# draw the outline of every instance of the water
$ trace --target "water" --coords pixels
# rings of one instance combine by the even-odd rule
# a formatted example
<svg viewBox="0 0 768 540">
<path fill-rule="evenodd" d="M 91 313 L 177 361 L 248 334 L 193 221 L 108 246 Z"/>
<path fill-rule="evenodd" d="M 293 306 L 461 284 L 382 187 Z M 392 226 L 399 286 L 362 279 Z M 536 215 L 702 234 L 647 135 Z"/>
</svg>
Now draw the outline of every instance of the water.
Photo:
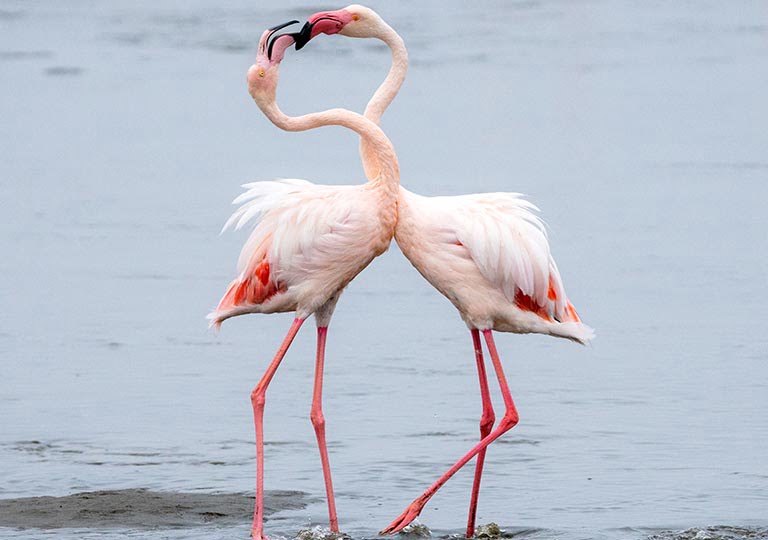
<svg viewBox="0 0 768 540">
<path fill-rule="evenodd" d="M 590 349 L 540 336 L 499 335 L 498 341 L 522 423 L 490 448 L 477 519 L 532 538 L 666 538 L 743 537 L 768 524 L 768 341 L 764 310 L 767 294 L 768 109 L 764 97 L 768 76 L 768 15 L 763 2 L 492 2 L 479 6 L 432 1 L 372 4 L 406 39 L 413 63 L 405 87 L 383 120 L 400 156 L 404 185 L 424 195 L 504 190 L 525 192 L 542 210 L 569 294 L 599 338 Z M 208 333 L 204 317 L 230 280 L 243 234 L 217 235 L 242 182 L 284 176 L 330 183 L 357 183 L 363 179 L 354 135 L 337 128 L 301 134 L 282 133 L 264 119 L 246 92 L 244 77 L 263 27 L 337 6 L 231 0 L 225 3 L 54 3 L 7 0 L 0 10 L 0 195 L 3 211 L 0 270 L 2 380 L 0 384 L 0 498 L 65 494 L 98 489 L 146 488 L 162 491 L 249 493 L 253 488 L 253 429 L 248 395 L 290 324 L 290 315 L 242 317 L 226 323 L 219 338 Z M 337 310 L 329 338 L 324 406 L 341 526 L 356 539 L 374 536 L 477 439 L 480 404 L 470 337 L 451 305 L 423 281 L 394 247 L 352 283 Z M 279 513 L 267 526 L 269 535 L 293 537 L 298 530 L 326 522 L 322 477 L 309 418 L 315 333 L 310 325 L 301 332 L 269 390 L 266 414 L 266 488 L 304 491 L 310 505 Z M 322 38 L 283 62 L 279 101 L 293 114 L 336 105 L 361 110 L 390 63 L 387 50 L 376 42 Z M 249 515 L 237 526 L 147 530 L 0 530 L 0 537 L 247 538 Z M 463 531 L 472 477 L 468 466 L 435 495 L 420 517 L 438 537 Z M 751 528 L 708 531 L 710 524 Z"/>
</svg>

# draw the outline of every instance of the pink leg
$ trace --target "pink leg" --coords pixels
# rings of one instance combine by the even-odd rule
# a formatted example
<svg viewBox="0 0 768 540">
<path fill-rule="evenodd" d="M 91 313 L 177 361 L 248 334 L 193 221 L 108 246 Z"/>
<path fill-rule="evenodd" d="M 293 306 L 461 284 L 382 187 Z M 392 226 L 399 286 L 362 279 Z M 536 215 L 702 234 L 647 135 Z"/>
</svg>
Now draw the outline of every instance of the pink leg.
<svg viewBox="0 0 768 540">
<path fill-rule="evenodd" d="M 255 540 L 267 540 L 263 533 L 263 494 L 264 490 L 263 479 L 264 466 L 263 451 L 263 418 L 266 390 L 288 349 L 305 320 L 296 318 L 271 363 L 251 394 L 251 400 L 253 408 L 256 437 L 256 461 L 257 465 L 256 482 L 256 496 L 251 536 Z"/>
<path fill-rule="evenodd" d="M 313 399 L 310 417 L 315 430 L 319 448 L 327 496 L 331 532 L 339 532 L 332 481 L 325 437 L 325 420 L 322 411 L 322 392 L 324 359 L 327 327 L 317 327 L 317 351 Z"/>
<path fill-rule="evenodd" d="M 482 413 L 480 423 L 480 430 L 481 440 L 488 436 L 491 431 L 495 420 L 495 416 L 491 400 L 483 356 L 481 340 L 477 329 L 472 329 L 472 336 L 478 371 L 482 403 Z M 477 455 L 476 466 L 469 511 L 466 534 L 466 538 L 472 538 L 474 534 L 476 518 L 476 512 L 479 492 L 486 450 L 484 447 Z"/>
<path fill-rule="evenodd" d="M 461 468 L 476 455 L 501 435 L 516 425 L 519 419 L 503 370 L 493 338 L 491 330 L 484 330 L 483 334 L 495 368 L 505 406 L 505 414 L 496 428 L 458 461 L 417 499 L 413 501 L 409 507 L 385 529 L 380 534 L 391 534 L 402 529 L 418 516 L 426 503 L 435 493 L 442 486 Z"/>
</svg>

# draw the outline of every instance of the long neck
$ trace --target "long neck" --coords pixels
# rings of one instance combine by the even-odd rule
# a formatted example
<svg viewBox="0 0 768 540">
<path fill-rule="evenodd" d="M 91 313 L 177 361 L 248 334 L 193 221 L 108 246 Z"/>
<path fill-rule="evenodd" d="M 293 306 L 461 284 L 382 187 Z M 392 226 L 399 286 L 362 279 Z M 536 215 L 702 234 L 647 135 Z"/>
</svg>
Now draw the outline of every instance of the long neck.
<svg viewBox="0 0 768 540">
<path fill-rule="evenodd" d="M 397 157 L 393 145 L 381 129 L 374 123 L 357 113 L 341 108 L 331 109 L 295 117 L 288 116 L 281 111 L 276 102 L 272 101 L 261 106 L 262 112 L 278 127 L 287 131 L 304 131 L 324 126 L 336 125 L 345 127 L 358 133 L 369 149 L 376 162 L 380 164 L 375 175 L 367 177 L 370 182 L 396 194 L 399 184 L 399 167 Z"/>
<path fill-rule="evenodd" d="M 385 111 L 398 93 L 405 79 L 408 65 L 408 57 L 405 45 L 401 37 L 388 25 L 382 21 L 380 30 L 375 37 L 383 41 L 389 46 L 392 56 L 392 64 L 387 76 L 371 98 L 365 109 L 364 116 L 373 122 L 378 124 Z M 366 176 L 370 179 L 377 175 L 382 163 L 371 145 L 363 138 L 360 142 L 360 152 Z"/>
</svg>

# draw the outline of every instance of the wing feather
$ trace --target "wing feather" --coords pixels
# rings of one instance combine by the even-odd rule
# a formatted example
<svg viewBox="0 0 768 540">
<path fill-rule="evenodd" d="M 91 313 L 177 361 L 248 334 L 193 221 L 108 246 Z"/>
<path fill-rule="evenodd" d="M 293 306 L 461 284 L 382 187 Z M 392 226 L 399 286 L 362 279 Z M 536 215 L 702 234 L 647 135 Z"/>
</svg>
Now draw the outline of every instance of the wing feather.
<svg viewBox="0 0 768 540">
<path fill-rule="evenodd" d="M 358 260 L 349 251 L 364 242 L 364 234 L 373 226 L 365 209 L 370 207 L 362 199 L 364 191 L 361 186 L 327 186 L 296 179 L 285 179 L 276 181 L 256 182 L 243 185 L 246 191 L 233 201 L 241 205 L 226 222 L 223 231 L 230 228 L 239 229 L 250 223 L 253 228 L 241 251 L 237 267 L 240 276 L 249 276 L 266 261 L 270 264 L 272 278 L 284 286 L 301 281 L 301 277 L 328 266 L 339 260 Z"/>
<path fill-rule="evenodd" d="M 251 220 L 256 220 L 264 212 L 279 206 L 287 195 L 307 189 L 315 185 L 305 180 L 295 179 L 279 179 L 281 180 L 254 182 L 248 183 L 241 186 L 247 190 L 233 200 L 233 204 L 241 205 L 226 222 L 221 232 L 225 231 L 234 226 L 235 230 L 239 230 Z"/>
<path fill-rule="evenodd" d="M 441 222 L 452 226 L 456 239 L 466 247 L 482 275 L 500 290 L 508 300 L 522 309 L 531 310 L 544 317 L 562 321 L 574 320 L 575 314 L 567 299 L 557 267 L 551 255 L 545 225 L 537 214 L 538 208 L 517 193 L 491 193 L 453 197 L 440 197 L 432 199 L 442 211 Z"/>
</svg>

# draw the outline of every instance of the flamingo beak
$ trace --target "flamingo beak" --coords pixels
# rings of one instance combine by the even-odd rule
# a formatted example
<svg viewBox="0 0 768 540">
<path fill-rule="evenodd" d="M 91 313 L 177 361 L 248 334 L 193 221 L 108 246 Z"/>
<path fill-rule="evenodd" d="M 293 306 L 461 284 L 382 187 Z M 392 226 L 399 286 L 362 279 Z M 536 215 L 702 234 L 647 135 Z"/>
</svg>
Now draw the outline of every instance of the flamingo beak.
<svg viewBox="0 0 768 540">
<path fill-rule="evenodd" d="M 299 32 L 295 34 L 295 49 L 298 50 L 302 49 L 312 38 L 312 25 L 308 20 L 303 26 Z"/>
<path fill-rule="evenodd" d="M 299 32 L 295 35 L 296 43 L 296 49 L 299 50 L 305 46 L 311 39 L 322 33 L 329 35 L 339 33 L 355 17 L 348 11 L 344 9 L 341 10 L 316 13 L 310 17 Z"/>
<path fill-rule="evenodd" d="M 260 44 L 264 49 L 266 53 L 267 59 L 271 60 L 272 58 L 274 45 L 281 37 L 286 35 L 293 36 L 296 40 L 300 35 L 300 33 L 290 33 L 278 34 L 278 31 L 290 25 L 299 23 L 299 20 L 294 20 L 269 28 L 263 37 Z"/>
</svg>

